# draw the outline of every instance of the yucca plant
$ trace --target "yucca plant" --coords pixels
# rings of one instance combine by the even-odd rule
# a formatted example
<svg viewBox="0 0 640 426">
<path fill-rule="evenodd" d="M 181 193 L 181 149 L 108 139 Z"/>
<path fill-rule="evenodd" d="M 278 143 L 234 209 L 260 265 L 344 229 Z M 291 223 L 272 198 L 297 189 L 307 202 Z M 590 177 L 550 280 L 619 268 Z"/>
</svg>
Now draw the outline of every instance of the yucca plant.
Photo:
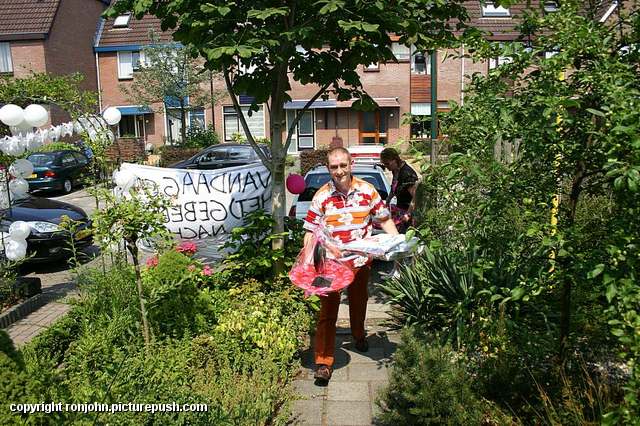
<svg viewBox="0 0 640 426">
<path fill-rule="evenodd" d="M 482 301 L 483 297 L 472 269 L 477 257 L 476 251 L 467 252 L 458 263 L 450 253 L 425 251 L 411 262 L 401 266 L 398 274 L 381 285 L 382 292 L 390 296 L 389 302 L 393 308 L 391 312 L 391 327 L 398 328 L 414 325 L 426 331 L 439 334 L 443 341 L 452 342 L 459 348 L 467 327 L 477 319 L 476 308 Z"/>
</svg>

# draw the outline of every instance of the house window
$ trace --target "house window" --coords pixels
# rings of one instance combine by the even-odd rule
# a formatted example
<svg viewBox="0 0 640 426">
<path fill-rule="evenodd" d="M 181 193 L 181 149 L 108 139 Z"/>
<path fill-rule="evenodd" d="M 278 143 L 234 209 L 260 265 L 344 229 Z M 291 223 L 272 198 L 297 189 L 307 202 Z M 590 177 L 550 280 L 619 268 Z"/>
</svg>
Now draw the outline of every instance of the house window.
<svg viewBox="0 0 640 426">
<path fill-rule="evenodd" d="M 123 14 L 125 15 L 120 15 L 115 18 L 113 26 L 115 28 L 125 28 L 128 26 L 131 15 L 129 14 Z"/>
<path fill-rule="evenodd" d="M 119 123 L 118 130 L 118 137 L 136 137 L 138 136 L 136 124 L 136 115 L 123 115 Z"/>
<path fill-rule="evenodd" d="M 396 59 L 401 62 L 405 61 L 409 61 L 411 54 L 410 50 L 411 51 L 410 47 L 408 47 L 400 43 L 394 42 L 392 44 L 392 51 Z"/>
<path fill-rule="evenodd" d="M 145 58 L 143 53 L 138 51 L 119 51 L 118 54 L 118 79 L 129 79 L 133 78 L 133 71 L 139 71 L 145 63 Z"/>
<path fill-rule="evenodd" d="M 205 114 L 204 108 L 197 108 L 190 111 L 190 127 L 196 128 L 206 129 Z"/>
<path fill-rule="evenodd" d="M 496 6 L 491 2 L 486 2 L 482 7 L 482 17 L 510 17 L 510 10 L 501 6 Z"/>
<path fill-rule="evenodd" d="M 430 65 L 431 59 L 429 54 L 426 54 L 422 52 L 415 51 L 415 48 L 411 47 L 413 51 L 411 57 L 411 72 L 414 74 L 431 74 Z"/>
<path fill-rule="evenodd" d="M 13 69 L 11 56 L 10 43 L 0 43 L 0 73 L 12 73 Z"/>
<path fill-rule="evenodd" d="M 314 140 L 315 129 L 314 110 L 307 110 L 302 115 L 291 135 L 291 143 L 289 148 L 289 152 L 294 152 L 305 149 L 313 149 L 315 145 Z M 295 119 L 299 111 L 299 110 L 289 110 L 287 112 L 287 131 Z"/>
<path fill-rule="evenodd" d="M 496 68 L 504 64 L 506 64 L 512 62 L 512 58 L 511 57 L 503 56 L 497 56 L 499 57 L 491 58 L 489 60 L 489 70 L 495 69 Z M 499 43 L 501 50 L 504 46 L 504 43 Z"/>
<path fill-rule="evenodd" d="M 367 65 L 364 66 L 364 71 L 379 71 L 379 64 L 380 63 L 377 62 Z"/>
<path fill-rule="evenodd" d="M 545 1 L 544 4 L 544 10 L 546 13 L 550 13 L 555 12 L 559 10 L 559 6 L 557 1 Z"/>
<path fill-rule="evenodd" d="M 234 140 L 234 135 L 239 135 L 241 138 L 246 140 L 246 136 L 234 108 L 230 106 L 223 107 L 224 121 L 224 135 L 225 141 L 230 141 Z M 264 112 L 261 104 L 258 111 L 254 111 L 250 117 L 248 113 L 250 106 L 241 106 L 241 109 L 246 120 L 250 131 L 254 138 L 265 138 L 264 123 Z"/>
</svg>

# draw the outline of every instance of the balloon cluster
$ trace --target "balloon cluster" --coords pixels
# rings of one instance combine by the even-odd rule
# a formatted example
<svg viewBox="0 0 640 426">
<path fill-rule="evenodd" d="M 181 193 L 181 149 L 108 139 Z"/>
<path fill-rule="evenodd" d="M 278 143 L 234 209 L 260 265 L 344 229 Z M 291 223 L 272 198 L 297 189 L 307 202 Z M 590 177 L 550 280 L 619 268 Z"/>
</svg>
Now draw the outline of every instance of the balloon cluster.
<svg viewBox="0 0 640 426">
<path fill-rule="evenodd" d="M 34 127 L 40 127 L 48 122 L 48 114 L 45 108 L 40 105 L 30 105 L 23 109 L 19 106 L 12 104 L 8 104 L 0 108 L 0 121 L 9 126 L 13 135 L 0 138 L 0 150 L 8 155 L 19 156 L 27 150 L 34 150 L 50 140 L 54 142 L 65 136 L 70 136 L 76 133 L 86 132 L 91 140 L 95 140 L 104 133 L 112 142 L 114 138 L 113 132 L 105 128 L 105 122 L 109 125 L 117 124 L 121 118 L 121 112 L 115 107 L 108 107 L 103 113 L 103 119 L 97 116 L 82 117 L 77 120 L 34 131 Z"/>
<path fill-rule="evenodd" d="M 4 240 L 5 256 L 6 254 L 7 259 L 16 261 L 25 257 L 26 256 L 27 246 L 26 238 L 31 234 L 31 228 L 25 221 L 17 221 L 10 224 L 8 239 Z"/>
</svg>

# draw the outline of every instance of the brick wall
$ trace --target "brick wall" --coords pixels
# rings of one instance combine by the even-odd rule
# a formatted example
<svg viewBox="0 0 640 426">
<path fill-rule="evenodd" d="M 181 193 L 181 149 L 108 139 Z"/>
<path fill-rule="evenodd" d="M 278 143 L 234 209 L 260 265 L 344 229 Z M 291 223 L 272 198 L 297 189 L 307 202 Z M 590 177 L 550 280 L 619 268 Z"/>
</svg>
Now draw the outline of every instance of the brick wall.
<svg viewBox="0 0 640 426">
<path fill-rule="evenodd" d="M 146 160 L 145 144 L 142 139 L 130 138 L 118 138 L 106 151 L 107 158 L 114 162 L 118 162 L 119 159 L 122 162 L 141 162 Z"/>
<path fill-rule="evenodd" d="M 32 40 L 30 41 L 9 41 L 10 45 L 14 72 L 13 73 L 14 77 L 19 78 L 27 77 L 33 72 L 46 72 L 46 66 L 44 40 Z"/>
<path fill-rule="evenodd" d="M 77 72 L 85 76 L 81 87 L 86 90 L 97 91 L 97 81 L 95 59 L 93 51 L 93 39 L 102 12 L 106 9 L 106 5 L 100 1 L 72 0 L 61 0 L 51 28 L 49 36 L 45 42 L 45 52 L 46 68 L 48 72 L 58 75 L 69 74 Z"/>
</svg>

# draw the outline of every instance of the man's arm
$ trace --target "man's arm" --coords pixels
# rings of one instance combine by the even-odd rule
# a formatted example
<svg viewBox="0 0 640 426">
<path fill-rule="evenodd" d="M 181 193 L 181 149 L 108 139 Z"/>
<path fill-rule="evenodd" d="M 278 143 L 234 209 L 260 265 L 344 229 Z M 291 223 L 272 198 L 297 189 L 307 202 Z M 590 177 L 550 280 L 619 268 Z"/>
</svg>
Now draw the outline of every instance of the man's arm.
<svg viewBox="0 0 640 426">
<path fill-rule="evenodd" d="M 399 233 L 393 221 L 390 216 L 384 220 L 380 222 L 380 225 L 383 230 L 387 233 L 391 235 L 398 235 Z"/>
</svg>

